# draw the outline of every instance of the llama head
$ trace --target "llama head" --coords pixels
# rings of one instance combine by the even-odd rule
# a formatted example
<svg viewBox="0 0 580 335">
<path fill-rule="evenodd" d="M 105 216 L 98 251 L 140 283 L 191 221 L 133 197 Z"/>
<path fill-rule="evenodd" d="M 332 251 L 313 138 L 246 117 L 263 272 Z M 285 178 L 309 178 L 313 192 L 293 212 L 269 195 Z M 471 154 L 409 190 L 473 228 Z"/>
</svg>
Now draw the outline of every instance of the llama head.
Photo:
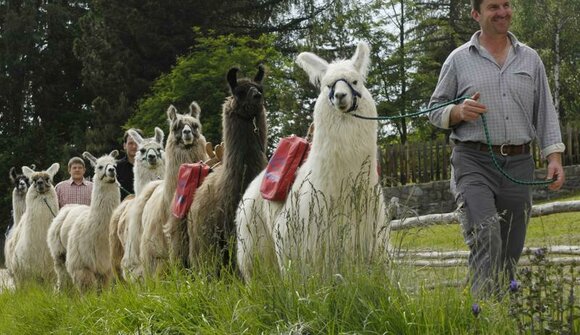
<svg viewBox="0 0 580 335">
<path fill-rule="evenodd" d="M 360 42 L 352 58 L 345 60 L 338 60 L 331 63 L 310 52 L 304 52 L 298 55 L 296 62 L 300 67 L 304 69 L 309 76 L 310 81 L 315 85 L 320 87 L 321 92 L 319 99 L 326 98 L 324 102 L 330 108 L 343 113 L 348 113 L 356 111 L 361 99 L 372 99 L 364 85 L 370 61 L 370 49 L 366 43 Z"/>
<path fill-rule="evenodd" d="M 117 150 L 113 150 L 110 154 L 97 158 L 90 153 L 86 151 L 83 153 L 83 157 L 89 161 L 94 169 L 93 182 L 116 183 L 116 159 L 119 153 Z"/>
<path fill-rule="evenodd" d="M 136 154 L 135 161 L 139 165 L 149 169 L 153 169 L 157 167 L 157 165 L 164 161 L 164 145 L 163 147 L 164 132 L 159 127 L 155 127 L 155 133 L 154 137 L 144 139 L 138 132 L 133 129 L 128 130 L 129 135 L 134 139 L 138 146 L 138 150 Z"/>
<path fill-rule="evenodd" d="M 238 78 L 237 75 L 239 69 L 235 67 L 230 69 L 227 74 L 227 80 L 230 88 L 231 96 L 231 100 L 233 104 L 233 108 L 229 108 L 225 109 L 225 113 L 229 113 L 237 116 L 243 119 L 251 121 L 260 113 L 264 111 L 263 102 L 263 91 L 262 82 L 265 73 L 264 66 L 260 64 L 258 67 L 258 71 L 254 78 L 255 79 L 243 78 Z"/>
<path fill-rule="evenodd" d="M 14 187 L 16 194 L 23 196 L 25 195 L 30 185 L 30 179 L 23 174 L 17 172 L 15 167 L 12 167 L 9 172 L 10 181 Z"/>
<path fill-rule="evenodd" d="M 168 108 L 167 113 L 170 132 L 168 136 L 168 141 L 182 147 L 188 149 L 192 147 L 198 139 L 202 137 L 201 132 L 201 124 L 199 120 L 201 110 L 199 106 L 196 102 L 192 102 L 189 107 L 189 111 L 183 114 L 178 114 L 176 108 L 172 105 Z"/>
<path fill-rule="evenodd" d="M 54 176 L 58 173 L 60 166 L 58 163 L 54 163 L 48 170 L 44 171 L 36 171 L 31 168 L 27 166 L 23 166 L 22 169 L 23 174 L 31 181 L 31 187 L 28 192 L 32 190 L 39 194 L 43 194 L 47 192 L 52 188 Z"/>
</svg>

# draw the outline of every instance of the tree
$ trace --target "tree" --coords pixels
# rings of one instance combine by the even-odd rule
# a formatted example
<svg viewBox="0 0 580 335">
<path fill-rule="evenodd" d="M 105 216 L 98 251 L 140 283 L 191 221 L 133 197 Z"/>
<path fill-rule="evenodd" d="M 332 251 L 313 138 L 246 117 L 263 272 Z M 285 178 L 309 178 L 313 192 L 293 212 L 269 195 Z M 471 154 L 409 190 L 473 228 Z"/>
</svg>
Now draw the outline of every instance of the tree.
<svg viewBox="0 0 580 335">
<path fill-rule="evenodd" d="M 79 35 L 78 18 L 86 12 L 86 3 L 81 1 L 69 2 L 0 1 L 0 88 L 0 144 L 4 149 L 0 154 L 0 171 L 8 171 L 11 166 L 19 167 L 35 163 L 38 168 L 46 168 L 54 162 L 66 162 L 70 155 L 79 155 L 84 148 L 83 132 L 88 120 L 88 107 L 85 103 L 88 99 L 88 92 L 79 80 L 81 64 L 74 58 L 72 51 L 72 41 Z M 4 226 L 9 220 L 11 188 L 6 184 L 8 178 L 0 178 L 0 188 L 7 191 L 0 202 L 0 215 L 3 219 L 0 225 Z"/>
<path fill-rule="evenodd" d="M 167 124 L 165 111 L 171 103 L 180 111 L 186 111 L 191 101 L 196 101 L 202 109 L 201 117 L 203 133 L 207 140 L 215 144 L 221 142 L 221 122 L 222 104 L 230 92 L 225 78 L 228 70 L 234 66 L 239 67 L 243 76 L 253 77 L 257 71 L 257 65 L 261 63 L 266 64 L 265 95 L 269 121 L 275 115 L 292 114 L 294 109 L 298 107 L 293 93 L 292 82 L 285 79 L 289 77 L 288 73 L 292 68 L 288 59 L 283 57 L 274 47 L 275 36 L 263 35 L 256 39 L 231 35 L 205 37 L 200 34 L 196 40 L 195 46 L 189 54 L 179 58 L 175 67 L 168 73 L 162 76 L 154 83 L 151 95 L 141 100 L 136 113 L 128 122 L 128 126 L 137 126 L 148 132 L 156 126 L 163 126 Z M 280 127 L 271 127 L 269 133 L 271 137 L 280 131 Z"/>
</svg>

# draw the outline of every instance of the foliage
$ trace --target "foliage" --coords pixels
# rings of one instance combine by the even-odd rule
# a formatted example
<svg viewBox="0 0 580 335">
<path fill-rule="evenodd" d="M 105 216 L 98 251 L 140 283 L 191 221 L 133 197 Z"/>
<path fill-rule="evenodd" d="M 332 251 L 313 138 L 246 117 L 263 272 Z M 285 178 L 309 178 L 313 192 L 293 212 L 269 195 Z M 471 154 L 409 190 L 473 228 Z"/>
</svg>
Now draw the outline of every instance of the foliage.
<svg viewBox="0 0 580 335">
<path fill-rule="evenodd" d="M 55 162 L 66 163 L 70 155 L 79 155 L 84 148 L 84 131 L 88 123 L 87 91 L 80 81 L 81 64 L 74 57 L 72 51 L 73 40 L 79 35 L 78 19 L 86 12 L 86 5 L 83 1 L 69 2 L 2 1 L 0 5 L 0 84 L 0 145 L 3 149 L 0 153 L 0 170 L 3 176 L 0 180 L 0 188 L 3 192 L 0 201 L 0 228 L 2 232 L 10 220 L 10 198 L 12 189 L 8 184 L 8 171 L 13 166 L 19 168 L 25 165 L 36 164 L 37 168 L 44 169 Z"/>
<path fill-rule="evenodd" d="M 579 328 L 575 324 L 578 319 L 578 310 L 580 310 L 580 304 L 575 293 L 578 274 L 574 262 L 571 266 L 565 267 L 554 263 L 547 258 L 545 249 L 540 248 L 535 251 L 532 257 L 532 265 L 519 270 L 520 281 L 513 280 L 509 287 L 510 315 L 514 317 L 520 334 L 525 334 L 529 331 L 534 334 L 575 334 Z"/>
<path fill-rule="evenodd" d="M 266 65 L 267 70 L 264 82 L 265 99 L 269 115 L 291 114 L 293 109 L 297 109 L 297 104 L 294 100 L 292 82 L 284 79 L 291 76 L 287 72 L 292 71 L 291 62 L 275 49 L 273 43 L 275 36 L 263 35 L 255 39 L 246 36 L 238 37 L 232 35 L 210 36 L 202 36 L 198 29 L 196 45 L 188 55 L 179 58 L 176 65 L 171 72 L 160 77 L 153 85 L 151 95 L 141 100 L 137 111 L 127 125 L 138 127 L 148 132 L 156 126 L 167 124 L 165 111 L 171 103 L 181 111 L 186 111 L 191 101 L 196 101 L 202 109 L 201 118 L 203 126 L 203 133 L 209 142 L 216 143 L 221 142 L 221 123 L 222 105 L 226 97 L 230 95 L 229 87 L 225 78 L 228 70 L 234 66 L 240 68 L 242 76 L 253 78 L 257 72 L 257 65 L 261 63 Z"/>
</svg>

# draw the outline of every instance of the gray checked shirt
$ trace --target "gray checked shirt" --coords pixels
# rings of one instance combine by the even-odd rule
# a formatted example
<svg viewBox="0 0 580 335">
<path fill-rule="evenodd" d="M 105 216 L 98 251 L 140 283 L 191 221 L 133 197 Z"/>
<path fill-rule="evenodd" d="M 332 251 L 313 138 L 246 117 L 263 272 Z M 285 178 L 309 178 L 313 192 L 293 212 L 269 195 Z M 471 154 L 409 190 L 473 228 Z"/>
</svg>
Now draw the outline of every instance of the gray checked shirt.
<svg viewBox="0 0 580 335">
<path fill-rule="evenodd" d="M 519 42 L 513 34 L 509 33 L 511 44 L 510 51 L 503 67 L 499 66 L 493 57 L 479 42 L 480 30 L 472 36 L 471 40 L 453 51 L 448 57 L 442 67 L 437 86 L 430 100 L 429 107 L 463 96 L 470 96 L 480 91 L 480 102 L 487 107 L 486 119 L 491 139 L 493 145 L 510 144 L 517 145 L 528 143 L 537 137 L 543 158 L 554 152 L 562 152 L 566 149 L 561 138 L 558 116 L 554 107 L 543 63 L 537 53 L 529 47 Z M 452 127 L 451 139 L 461 141 L 487 142 L 484 132 L 481 117 L 471 122 L 462 122 Z M 449 121 L 452 105 L 431 112 L 429 116 L 431 123 L 440 128 L 450 128 Z"/>
</svg>

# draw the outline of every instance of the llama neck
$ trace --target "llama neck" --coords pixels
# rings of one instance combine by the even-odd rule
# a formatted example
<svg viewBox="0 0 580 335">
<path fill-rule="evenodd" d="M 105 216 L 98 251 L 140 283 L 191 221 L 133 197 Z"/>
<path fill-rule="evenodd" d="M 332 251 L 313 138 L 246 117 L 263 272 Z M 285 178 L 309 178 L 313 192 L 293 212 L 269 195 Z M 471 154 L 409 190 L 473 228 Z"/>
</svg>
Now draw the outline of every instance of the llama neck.
<svg viewBox="0 0 580 335">
<path fill-rule="evenodd" d="M 24 213 L 26 208 L 26 196 L 25 194 L 21 194 L 15 189 L 14 188 L 12 195 L 12 199 L 13 219 L 13 223 L 14 227 L 19 223 L 20 219 Z"/>
<path fill-rule="evenodd" d="M 255 122 L 240 119 L 234 115 L 229 115 L 224 121 L 223 127 L 224 131 L 224 141 L 226 148 L 222 161 L 223 169 L 223 177 L 227 180 L 226 187 L 236 194 L 243 192 L 251 181 L 263 170 L 267 163 L 265 154 L 267 130 L 264 113 L 260 113 L 256 118 Z"/>
<path fill-rule="evenodd" d="M 88 222 L 101 230 L 108 229 L 111 216 L 115 208 L 117 208 L 120 203 L 120 191 L 117 183 L 107 183 L 95 182 L 93 185 L 93 189 L 91 197 L 91 203 L 88 218 Z M 109 234 L 102 234 L 105 235 Z"/>
<path fill-rule="evenodd" d="M 312 146 L 307 162 L 315 180 L 328 181 L 329 185 L 339 183 L 349 176 L 353 177 L 359 173 L 370 171 L 370 182 L 375 183 L 379 180 L 376 174 L 377 164 L 377 122 L 357 119 L 348 114 L 327 111 L 323 113 L 318 112 L 316 120 Z"/>
<path fill-rule="evenodd" d="M 55 191 L 52 186 L 51 189 L 43 194 L 39 194 L 33 189 L 28 191 L 26 198 L 26 213 L 27 219 L 21 222 L 23 232 L 34 238 L 40 239 L 46 242 L 46 233 L 53 219 L 58 211 L 58 199 Z"/>
<path fill-rule="evenodd" d="M 164 177 L 164 197 L 165 201 L 170 202 L 173 198 L 177 185 L 177 178 L 181 164 L 188 163 L 192 163 L 206 160 L 207 156 L 205 152 L 205 139 L 199 138 L 190 149 L 183 149 L 175 144 L 173 141 L 168 141 L 166 148 L 166 165 Z"/>
<path fill-rule="evenodd" d="M 165 165 L 158 163 L 154 169 L 146 168 L 139 164 L 135 164 L 134 179 L 134 191 L 136 197 L 142 190 L 150 181 L 157 180 L 163 178 L 165 170 Z"/>
</svg>

